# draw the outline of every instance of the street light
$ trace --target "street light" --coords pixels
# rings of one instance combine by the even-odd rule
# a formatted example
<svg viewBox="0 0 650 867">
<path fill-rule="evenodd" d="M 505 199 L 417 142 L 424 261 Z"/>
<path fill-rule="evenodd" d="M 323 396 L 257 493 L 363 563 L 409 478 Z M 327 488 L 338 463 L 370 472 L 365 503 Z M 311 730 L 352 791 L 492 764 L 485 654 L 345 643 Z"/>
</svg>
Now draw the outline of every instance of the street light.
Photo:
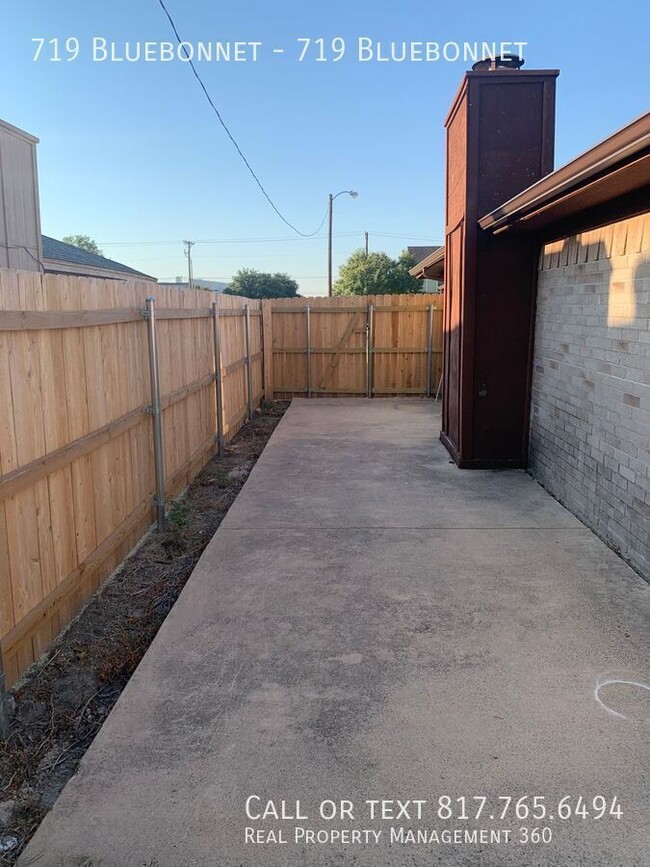
<svg viewBox="0 0 650 867">
<path fill-rule="evenodd" d="M 334 195 L 329 193 L 329 221 L 328 244 L 328 295 L 332 297 L 332 238 L 333 216 L 333 202 L 338 196 L 346 194 L 354 199 L 358 197 L 358 192 L 351 190 L 344 190 Z"/>
</svg>

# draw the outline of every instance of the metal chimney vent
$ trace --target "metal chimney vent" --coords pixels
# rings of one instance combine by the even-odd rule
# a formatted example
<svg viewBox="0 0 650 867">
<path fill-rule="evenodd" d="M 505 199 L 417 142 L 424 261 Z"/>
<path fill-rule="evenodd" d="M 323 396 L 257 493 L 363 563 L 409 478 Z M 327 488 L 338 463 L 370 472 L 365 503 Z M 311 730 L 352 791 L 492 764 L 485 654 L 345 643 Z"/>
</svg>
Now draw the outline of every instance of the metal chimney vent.
<svg viewBox="0 0 650 867">
<path fill-rule="evenodd" d="M 499 69 L 512 69 L 519 70 L 524 64 L 524 59 L 515 54 L 506 54 L 502 55 L 497 55 L 494 59 L 489 58 L 478 61 L 472 65 L 472 71 L 489 71 Z"/>
</svg>

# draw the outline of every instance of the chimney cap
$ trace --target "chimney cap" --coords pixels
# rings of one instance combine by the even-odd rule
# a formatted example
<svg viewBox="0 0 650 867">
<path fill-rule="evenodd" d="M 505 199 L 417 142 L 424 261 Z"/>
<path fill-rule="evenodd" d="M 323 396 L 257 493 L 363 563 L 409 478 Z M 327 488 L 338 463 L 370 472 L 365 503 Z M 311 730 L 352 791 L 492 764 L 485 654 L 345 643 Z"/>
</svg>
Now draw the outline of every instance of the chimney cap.
<svg viewBox="0 0 650 867">
<path fill-rule="evenodd" d="M 488 58 L 480 60 L 473 64 L 472 71 L 490 71 L 498 69 L 513 69 L 517 70 L 521 68 L 525 62 L 523 58 L 516 54 L 508 53 L 501 55 L 497 55 L 493 58 Z"/>
</svg>

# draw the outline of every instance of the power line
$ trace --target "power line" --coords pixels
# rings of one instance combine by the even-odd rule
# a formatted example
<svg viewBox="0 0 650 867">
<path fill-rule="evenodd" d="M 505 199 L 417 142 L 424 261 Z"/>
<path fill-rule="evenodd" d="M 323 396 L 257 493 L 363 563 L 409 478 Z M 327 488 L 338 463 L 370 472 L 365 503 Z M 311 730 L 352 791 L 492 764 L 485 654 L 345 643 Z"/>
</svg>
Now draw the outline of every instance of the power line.
<svg viewBox="0 0 650 867">
<path fill-rule="evenodd" d="M 209 245 L 213 244 L 264 243 L 278 243 L 322 240 L 327 238 L 327 235 L 275 238 L 261 237 L 239 238 L 198 239 L 195 243 Z M 178 238 L 177 240 L 155 241 L 148 240 L 142 241 L 106 242 L 102 240 L 97 243 L 102 247 L 176 246 L 183 242 Z M 420 240 L 427 241 L 431 244 L 442 243 L 439 239 L 433 239 L 429 236 L 372 232 L 368 233 L 372 236 L 412 240 Z M 363 237 L 364 233 L 360 231 L 355 232 L 346 232 L 334 233 L 333 237 L 339 238 L 352 237 Z"/>
<path fill-rule="evenodd" d="M 0 247 L 1 247 L 7 250 L 17 249 L 26 252 L 39 266 L 43 273 L 45 273 L 45 268 L 44 264 L 27 246 L 18 244 L 10 244 L 0 243 Z"/>
<path fill-rule="evenodd" d="M 318 235 L 316 236 L 289 237 L 279 238 L 236 238 L 202 239 L 195 241 L 196 244 L 220 244 L 243 243 L 275 243 L 311 241 L 326 239 L 328 235 Z M 136 241 L 110 242 L 100 241 L 98 242 L 102 247 L 119 246 L 117 247 L 140 246 L 176 246 L 183 242 L 179 239 L 171 241 Z M 350 237 L 359 236 L 361 232 L 347 232 L 343 233 L 335 233 L 333 237 Z"/>
<path fill-rule="evenodd" d="M 304 275 L 302 276 L 296 276 L 292 279 L 299 280 L 327 280 L 327 275 Z M 218 282 L 228 282 L 232 280 L 232 276 L 226 277 L 224 276 L 210 277 L 209 279 Z M 159 282 L 168 283 L 173 283 L 177 281 L 170 279 L 159 278 Z M 198 278 L 199 283 L 202 278 Z M 208 279 L 207 277 L 202 279 Z"/>
<path fill-rule="evenodd" d="M 225 122 L 219 110 L 212 99 L 183 41 L 180 36 L 174 21 L 163 0 L 158 0 L 159 4 L 163 10 L 170 24 L 179 45 L 185 55 L 187 61 L 207 100 L 227 135 L 264 196 L 279 218 L 296 233 L 303 237 L 310 237 L 317 234 L 322 227 L 329 211 L 326 209 L 321 222 L 317 229 L 311 233 L 303 233 L 284 216 L 271 198 Z"/>
<path fill-rule="evenodd" d="M 236 260 L 240 262 L 247 261 L 263 260 L 264 262 L 277 259 L 286 259 L 296 262 L 303 260 L 312 260 L 315 254 L 307 254 L 297 255 L 286 252 L 281 253 L 269 253 L 268 256 L 262 253 L 250 254 L 231 254 L 223 255 L 219 254 L 197 255 L 192 254 L 192 262 L 199 262 L 231 260 Z M 180 258 L 180 253 L 178 256 L 174 255 L 164 256 L 127 256 L 129 262 L 144 262 L 165 261 Z"/>
<path fill-rule="evenodd" d="M 443 243 L 439 240 L 437 241 L 429 236 L 420 236 L 404 234 L 399 234 L 371 231 L 370 230 L 370 235 L 381 237 L 392 238 L 407 240 L 418 240 L 429 241 L 430 244 L 439 243 Z"/>
</svg>

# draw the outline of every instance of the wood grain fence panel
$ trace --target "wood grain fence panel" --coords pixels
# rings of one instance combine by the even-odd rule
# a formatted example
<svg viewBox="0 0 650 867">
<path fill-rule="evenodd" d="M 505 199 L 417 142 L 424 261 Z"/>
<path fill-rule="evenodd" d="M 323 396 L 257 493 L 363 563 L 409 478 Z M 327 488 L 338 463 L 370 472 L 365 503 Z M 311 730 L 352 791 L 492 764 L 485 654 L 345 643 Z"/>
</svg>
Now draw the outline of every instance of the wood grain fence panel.
<svg viewBox="0 0 650 867">
<path fill-rule="evenodd" d="M 49 474 L 47 481 L 49 496 L 51 531 L 55 566 L 54 581 L 55 586 L 63 580 L 78 565 L 74 515 L 69 514 L 73 501 L 72 467 L 68 466 Z"/>
<path fill-rule="evenodd" d="M 86 380 L 87 426 L 84 435 L 105 425 L 109 420 L 106 403 L 106 384 L 104 380 L 104 374 L 102 358 L 101 330 L 97 327 L 90 327 L 83 330 L 83 362 L 86 376 Z"/>
<path fill-rule="evenodd" d="M 18 466 L 17 441 L 13 411 L 13 402 L 10 369 L 10 361 L 13 345 L 13 336 L 0 331 L 0 472 L 1 476 L 11 472 Z"/>
<path fill-rule="evenodd" d="M 74 526 L 76 545 L 76 558 L 78 563 L 84 562 L 98 544 L 96 523 L 94 489 L 95 491 L 92 455 L 86 454 L 70 463 L 72 490 L 72 522 Z"/>
<path fill-rule="evenodd" d="M 243 305 L 246 299 L 157 287 L 153 284 L 0 271 L 0 636 L 8 682 L 13 682 L 43 652 L 151 524 L 154 483 L 151 418 L 143 412 L 151 401 L 146 321 L 140 316 L 147 296 L 156 298 L 161 376 L 166 408 L 163 414 L 167 494 L 181 491 L 216 451 L 216 408 L 211 310 L 214 300 L 227 315 L 220 324 L 224 362 L 233 368 L 224 378 L 229 440 L 246 420 L 247 404 Z M 254 403 L 259 403 L 263 384 L 261 303 L 251 301 Z"/>
<path fill-rule="evenodd" d="M 4 502 L 0 500 L 0 635 L 5 635 L 15 624 L 13 594 L 9 556 L 9 545 L 5 506 Z"/>
<path fill-rule="evenodd" d="M 33 607 L 44 597 L 41 570 L 41 559 L 37 521 L 37 512 L 35 486 L 8 498 L 5 502 L 8 555 L 15 622 L 17 623 L 30 612 Z"/>
<path fill-rule="evenodd" d="M 0 269 L 0 310 L 20 310 L 21 306 L 18 288 L 18 272 L 5 269 Z"/>
<path fill-rule="evenodd" d="M 49 495 L 49 479 L 43 479 L 36 482 L 33 487 L 36 509 L 36 522 L 38 537 L 40 576 L 43 596 L 49 594 L 56 585 L 56 571 L 51 509 Z"/>
<path fill-rule="evenodd" d="M 305 305 L 310 304 L 312 329 L 312 382 L 315 387 L 314 396 L 341 395 L 365 395 L 367 386 L 366 345 L 367 305 L 373 304 L 373 351 L 372 358 L 373 392 L 375 396 L 426 393 L 429 331 L 429 305 L 434 305 L 430 387 L 435 394 L 442 363 L 442 319 L 443 299 L 441 295 L 381 296 L 285 299 L 269 302 L 272 306 L 271 320 L 273 361 L 272 376 L 274 393 L 278 396 L 304 395 L 307 389 L 306 327 Z"/>
<path fill-rule="evenodd" d="M 45 436 L 44 432 L 41 389 L 39 377 L 40 365 L 40 355 L 37 335 L 33 333 L 26 334 L 18 333 L 12 336 L 10 352 L 9 374 L 11 385 L 14 427 L 16 446 L 17 466 L 27 463 L 45 454 Z"/>
</svg>

